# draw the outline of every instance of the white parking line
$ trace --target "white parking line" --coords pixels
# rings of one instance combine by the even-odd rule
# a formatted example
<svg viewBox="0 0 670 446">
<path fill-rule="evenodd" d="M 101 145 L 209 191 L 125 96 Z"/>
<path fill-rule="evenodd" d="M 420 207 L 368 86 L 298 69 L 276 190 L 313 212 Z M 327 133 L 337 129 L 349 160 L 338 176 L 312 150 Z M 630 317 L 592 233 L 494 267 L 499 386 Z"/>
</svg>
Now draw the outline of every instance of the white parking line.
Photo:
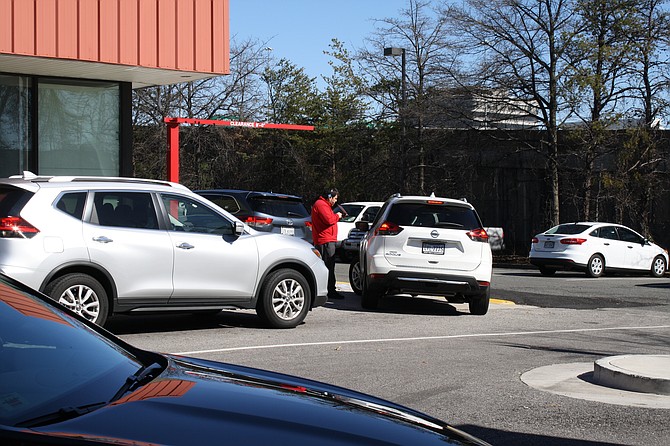
<svg viewBox="0 0 670 446">
<path fill-rule="evenodd" d="M 543 331 L 525 331 L 519 332 L 497 333 L 462 334 L 458 335 L 436 336 L 401 338 L 371 339 L 315 342 L 287 344 L 277 344 L 237 347 L 183 352 L 172 353 L 174 354 L 187 356 L 200 354 L 252 350 L 294 347 L 352 344 L 364 344 L 369 343 L 392 342 L 433 340 L 440 340 L 466 338 L 477 338 L 528 335 L 549 334 L 572 333 L 598 332 L 605 331 L 632 330 L 645 330 L 670 329 L 670 325 L 662 325 L 658 326 L 642 326 L 620 327 L 577 329 L 551 330 Z"/>
</svg>

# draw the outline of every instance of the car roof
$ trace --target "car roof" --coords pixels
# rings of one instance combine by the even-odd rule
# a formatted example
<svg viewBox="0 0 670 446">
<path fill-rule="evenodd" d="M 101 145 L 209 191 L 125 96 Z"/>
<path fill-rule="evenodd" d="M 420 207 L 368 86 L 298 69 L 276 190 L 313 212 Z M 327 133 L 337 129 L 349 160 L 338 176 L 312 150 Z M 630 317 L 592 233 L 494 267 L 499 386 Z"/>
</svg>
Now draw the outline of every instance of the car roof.
<svg viewBox="0 0 670 446">
<path fill-rule="evenodd" d="M 355 201 L 353 202 L 347 202 L 339 204 L 341 205 L 355 205 L 372 206 L 379 205 L 379 206 L 383 205 L 383 202 L 371 201 Z"/>
<path fill-rule="evenodd" d="M 117 187 L 121 186 L 136 187 L 139 185 L 149 186 L 153 188 L 179 189 L 183 191 L 190 191 L 187 187 L 181 184 L 168 181 L 151 179 L 127 177 L 83 176 L 48 176 L 36 175 L 31 172 L 26 171 L 21 175 L 16 175 L 6 178 L 0 179 L 0 184 L 8 184 L 21 187 L 32 190 L 36 190 L 42 187 L 55 188 L 88 187 L 108 187 L 112 186 Z"/>
<path fill-rule="evenodd" d="M 195 192 L 199 194 L 209 193 L 211 194 L 222 193 L 234 195 L 256 196 L 271 197 L 275 197 L 290 198 L 295 199 L 302 200 L 302 197 L 297 195 L 281 193 L 248 190 L 232 189 L 206 189 L 204 190 L 196 190 Z"/>
<path fill-rule="evenodd" d="M 391 201 L 396 202 L 400 201 L 403 202 L 417 202 L 415 203 L 425 202 L 430 200 L 439 201 L 449 204 L 451 204 L 472 209 L 475 209 L 472 205 L 463 199 L 455 199 L 443 197 L 438 197 L 433 195 L 429 196 L 405 196 L 395 195 L 390 198 Z"/>
</svg>

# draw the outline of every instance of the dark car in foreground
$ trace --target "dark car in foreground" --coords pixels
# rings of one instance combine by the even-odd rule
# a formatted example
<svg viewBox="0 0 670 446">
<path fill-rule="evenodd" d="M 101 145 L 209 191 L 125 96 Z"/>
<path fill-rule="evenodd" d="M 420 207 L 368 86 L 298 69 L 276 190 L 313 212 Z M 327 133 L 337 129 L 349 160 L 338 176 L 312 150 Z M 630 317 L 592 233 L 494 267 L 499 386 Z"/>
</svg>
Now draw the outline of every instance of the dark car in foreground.
<svg viewBox="0 0 670 446">
<path fill-rule="evenodd" d="M 486 444 L 432 417 L 387 401 L 335 386 L 282 374 L 234 365 L 141 350 L 130 345 L 45 296 L 0 273 L 0 445 L 95 445 L 156 445 L 160 444 L 183 445 L 371 445 L 482 445 Z"/>
</svg>

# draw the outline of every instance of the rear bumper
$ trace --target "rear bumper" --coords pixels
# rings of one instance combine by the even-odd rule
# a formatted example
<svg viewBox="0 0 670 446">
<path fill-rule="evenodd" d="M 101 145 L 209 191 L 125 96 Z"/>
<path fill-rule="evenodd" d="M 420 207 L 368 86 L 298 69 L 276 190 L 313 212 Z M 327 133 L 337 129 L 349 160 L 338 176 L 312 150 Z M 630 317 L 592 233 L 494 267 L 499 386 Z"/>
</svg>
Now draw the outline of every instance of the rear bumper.
<svg viewBox="0 0 670 446">
<path fill-rule="evenodd" d="M 577 263 L 572 259 L 553 258 L 531 257 L 529 259 L 529 263 L 540 268 L 549 268 L 559 270 L 582 270 L 586 268 L 586 265 Z"/>
<path fill-rule="evenodd" d="M 406 271 L 392 271 L 385 275 L 375 274 L 368 276 L 368 284 L 371 288 L 378 289 L 383 289 L 389 292 L 397 294 L 405 293 L 410 294 L 437 295 L 441 296 L 458 293 L 468 296 L 484 294 L 490 286 L 480 284 L 473 276 L 455 275 L 444 275 Z"/>
</svg>

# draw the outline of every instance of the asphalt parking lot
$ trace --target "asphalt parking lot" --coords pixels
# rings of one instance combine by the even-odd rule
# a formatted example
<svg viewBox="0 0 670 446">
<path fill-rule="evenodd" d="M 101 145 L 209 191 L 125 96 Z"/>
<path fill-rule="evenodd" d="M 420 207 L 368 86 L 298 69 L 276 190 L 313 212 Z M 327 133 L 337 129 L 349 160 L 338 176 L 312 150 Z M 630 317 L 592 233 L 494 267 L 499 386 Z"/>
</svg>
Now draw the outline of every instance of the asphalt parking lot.
<svg viewBox="0 0 670 446">
<path fill-rule="evenodd" d="M 258 367 L 320 380 L 370 393 L 417 409 L 440 418 L 495 445 L 670 445 L 670 409 L 662 407 L 670 397 L 660 397 L 661 404 L 645 403 L 647 396 L 631 392 L 614 402 L 603 402 L 590 397 L 604 390 L 589 385 L 587 376 L 580 378 L 586 390 L 581 397 L 567 396 L 530 386 L 524 380 L 524 374 L 543 368 L 586 370 L 599 358 L 617 355 L 670 355 L 670 278 L 617 276 L 588 279 L 582 274 L 561 273 L 547 279 L 535 271 L 526 269 L 494 268 L 492 304 L 487 316 L 469 316 L 466 304 L 451 305 L 442 299 L 396 297 L 384 299 L 378 311 L 364 311 L 359 298 L 348 290 L 345 265 L 338 265 L 338 282 L 347 298 L 311 311 L 303 325 L 291 330 L 266 330 L 252 311 L 228 311 L 208 317 L 194 315 L 121 317 L 111 322 L 110 330 L 139 347 Z"/>
</svg>

